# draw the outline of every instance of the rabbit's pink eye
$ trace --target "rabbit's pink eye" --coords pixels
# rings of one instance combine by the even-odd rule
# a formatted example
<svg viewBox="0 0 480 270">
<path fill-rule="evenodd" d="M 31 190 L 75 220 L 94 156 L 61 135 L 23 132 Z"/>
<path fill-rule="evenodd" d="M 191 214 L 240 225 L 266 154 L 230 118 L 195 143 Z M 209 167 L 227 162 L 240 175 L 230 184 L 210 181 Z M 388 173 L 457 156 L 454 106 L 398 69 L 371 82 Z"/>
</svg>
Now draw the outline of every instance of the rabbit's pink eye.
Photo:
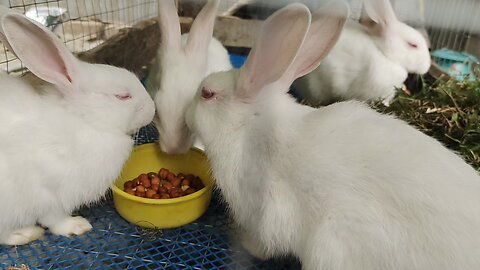
<svg viewBox="0 0 480 270">
<path fill-rule="evenodd" d="M 121 95 L 116 94 L 118 95 L 115 95 L 116 98 L 120 100 L 128 100 L 132 98 L 133 97 L 129 94 L 125 94 Z"/>
<path fill-rule="evenodd" d="M 201 91 L 201 94 L 202 98 L 207 99 L 211 99 L 215 96 L 215 92 L 214 92 L 207 88 L 203 87 Z"/>
<path fill-rule="evenodd" d="M 418 45 L 414 43 L 410 42 L 408 42 L 409 47 L 414 48 L 418 48 Z"/>
</svg>

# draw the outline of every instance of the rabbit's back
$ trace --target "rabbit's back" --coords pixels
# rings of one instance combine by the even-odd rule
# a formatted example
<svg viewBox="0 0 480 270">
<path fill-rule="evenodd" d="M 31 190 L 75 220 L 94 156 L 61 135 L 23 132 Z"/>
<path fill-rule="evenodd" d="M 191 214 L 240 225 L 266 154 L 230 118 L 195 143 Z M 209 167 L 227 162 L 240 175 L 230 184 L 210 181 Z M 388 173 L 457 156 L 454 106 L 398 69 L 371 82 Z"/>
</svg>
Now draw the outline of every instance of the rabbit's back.
<svg viewBox="0 0 480 270">
<path fill-rule="evenodd" d="M 20 110 L 22 105 L 33 105 L 37 103 L 38 97 L 39 92 L 29 84 L 23 80 L 17 77 L 12 76 L 5 74 L 0 74 L 0 79 L 1 83 L 0 88 L 0 94 L 2 95 L 2 99 L 0 101 L 2 104 L 0 110 L 5 110 L 3 116 L 5 117 L 6 110 Z M 28 113 L 30 111 L 25 109 L 24 113 Z"/>
<path fill-rule="evenodd" d="M 399 196 L 414 196 L 409 190 L 428 193 L 430 198 L 436 196 L 444 201 L 451 197 L 452 203 L 469 194 L 473 200 L 480 202 L 480 197 L 474 195 L 480 193 L 480 176 L 472 167 L 465 163 L 463 159 L 434 139 L 424 134 L 400 120 L 376 112 L 359 102 L 352 101 L 337 103 L 320 109 L 305 116 L 305 121 L 300 129 L 302 136 L 308 137 L 310 141 L 303 141 L 299 145 L 303 147 L 299 152 L 310 153 L 304 157 L 314 161 L 305 164 L 318 164 L 311 167 L 312 172 L 322 176 L 325 169 L 330 174 L 339 176 L 337 184 L 346 181 L 345 185 L 352 185 L 356 183 L 382 185 L 387 185 L 392 187 L 390 197 Z M 420 200 L 423 194 L 416 194 Z M 322 181 L 329 181 L 317 176 Z M 434 200 L 435 205 L 440 202 Z"/>
<path fill-rule="evenodd" d="M 73 113 L 69 112 L 59 101 L 52 97 L 39 95 L 37 91 L 18 79 L 7 76 L 2 79 L 1 95 L 7 98 L 0 100 L 0 121 L 3 127 L 0 133 L 0 159 L 1 163 L 0 178 L 0 204 L 14 206 L 18 211 L 2 208 L 0 215 L 5 222 L 9 220 L 20 226 L 21 221 L 40 216 L 53 204 L 61 204 L 63 208 L 70 211 L 79 205 L 91 202 L 93 198 L 99 198 L 117 176 L 124 162 L 128 158 L 133 142 L 129 135 L 115 133 L 84 121 Z"/>
<path fill-rule="evenodd" d="M 220 41 L 215 38 L 212 38 L 209 45 L 208 51 L 207 66 L 207 70 L 205 76 L 211 75 L 211 73 L 230 70 L 232 67 L 229 56 L 228 52 L 224 46 L 222 45 Z"/>
<path fill-rule="evenodd" d="M 311 234 L 318 236 L 317 243 L 326 250 L 344 253 L 345 257 L 336 259 L 345 262 L 343 269 L 357 265 L 359 269 L 477 269 L 480 265 L 480 214 L 476 210 L 480 204 L 480 176 L 460 158 L 432 139 L 401 122 L 376 113 L 355 102 L 345 102 L 326 107 L 306 118 L 303 135 L 312 140 L 303 144 L 300 150 L 303 160 L 297 164 L 305 183 L 293 186 L 306 186 L 309 190 L 297 190 L 303 196 L 298 196 L 305 207 L 305 219 L 319 224 Z M 329 243 L 337 248 L 320 243 Z M 332 258 L 341 254 L 335 253 Z"/>
<path fill-rule="evenodd" d="M 328 104 L 334 101 L 352 99 L 365 100 L 388 97 L 394 93 L 394 86 L 401 86 L 407 75 L 406 70 L 399 65 L 389 59 L 379 50 L 374 39 L 369 35 L 365 31 L 358 23 L 350 22 L 346 25 L 337 43 L 330 53 L 313 72 L 298 81 L 303 81 L 302 86 L 298 90 L 302 98 L 306 99 L 307 102 L 316 105 L 323 105 Z"/>
<path fill-rule="evenodd" d="M 205 77 L 212 73 L 217 72 L 230 70 L 232 67 L 229 56 L 228 52 L 219 40 L 213 37 L 212 37 L 210 41 L 208 46 L 207 65 L 205 72 Z M 183 46 L 186 45 L 189 37 L 189 33 L 186 33 L 181 36 L 181 41 Z"/>
</svg>

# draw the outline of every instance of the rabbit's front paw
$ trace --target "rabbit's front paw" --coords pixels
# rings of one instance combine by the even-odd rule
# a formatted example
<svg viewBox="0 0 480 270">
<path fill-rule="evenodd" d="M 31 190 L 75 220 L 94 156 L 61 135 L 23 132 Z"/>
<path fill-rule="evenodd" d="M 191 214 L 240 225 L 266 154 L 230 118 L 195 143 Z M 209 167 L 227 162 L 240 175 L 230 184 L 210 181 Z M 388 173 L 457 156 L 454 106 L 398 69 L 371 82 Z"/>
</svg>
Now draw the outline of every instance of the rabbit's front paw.
<svg viewBox="0 0 480 270">
<path fill-rule="evenodd" d="M 75 235 L 81 235 L 91 230 L 92 229 L 92 225 L 84 218 L 79 216 L 75 217 L 69 217 L 54 225 L 49 228 L 52 233 L 58 235 L 68 236 Z"/>
<path fill-rule="evenodd" d="M 244 233 L 241 238 L 241 244 L 243 247 L 245 249 L 253 256 L 258 259 L 263 260 L 267 260 L 268 258 L 267 254 L 265 252 L 262 248 L 262 245 L 247 234 Z"/>
<path fill-rule="evenodd" d="M 29 226 L 31 227 L 27 227 L 15 230 L 3 241 L 2 242 L 7 245 L 23 245 L 38 239 L 44 234 L 44 230 L 40 227 L 36 226 Z"/>
</svg>

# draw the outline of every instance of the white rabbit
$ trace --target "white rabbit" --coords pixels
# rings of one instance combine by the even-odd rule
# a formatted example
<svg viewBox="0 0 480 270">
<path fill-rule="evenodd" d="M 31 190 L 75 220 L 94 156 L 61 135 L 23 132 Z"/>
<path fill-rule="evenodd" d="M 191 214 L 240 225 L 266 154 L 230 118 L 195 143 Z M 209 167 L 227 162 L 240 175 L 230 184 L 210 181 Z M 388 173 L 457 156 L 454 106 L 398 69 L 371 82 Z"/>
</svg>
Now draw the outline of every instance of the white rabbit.
<svg viewBox="0 0 480 270">
<path fill-rule="evenodd" d="M 433 139 L 394 117 L 380 114 L 358 101 L 347 101 L 316 109 L 296 103 L 287 93 L 290 82 L 315 68 L 335 43 L 347 15 L 347 8 L 337 2 L 313 19 L 306 38 L 309 21 L 309 9 L 299 4 L 292 4 L 272 15 L 265 23 L 245 65 L 240 69 L 212 74 L 203 81 L 187 114 L 186 123 L 205 144 L 205 149 L 212 166 L 213 174 L 235 220 L 244 232 L 241 240 L 244 247 L 259 259 L 292 254 L 299 258 L 304 269 L 345 270 L 447 270 L 456 269 L 469 270 L 480 269 L 480 178 L 476 171 L 455 154 Z"/>
<path fill-rule="evenodd" d="M 389 0 L 364 0 L 364 14 L 369 15 L 361 20 L 362 24 L 350 20 L 346 25 L 337 44 L 316 70 L 295 82 L 296 93 L 307 103 L 314 106 L 325 105 L 336 101 L 354 99 L 363 101 L 372 100 L 383 100 L 384 105 L 389 105 L 396 93 L 396 88 L 401 88 L 409 73 L 425 74 L 431 65 L 431 61 L 427 42 L 422 34 L 418 31 L 397 19 L 391 6 Z"/>
<path fill-rule="evenodd" d="M 189 150 L 193 142 L 193 138 L 185 124 L 185 112 L 191 102 L 202 79 L 214 72 L 230 70 L 232 68 L 227 50 L 223 46 L 219 41 L 212 37 L 216 13 L 220 0 L 209 0 L 194 20 L 189 34 L 181 35 L 179 18 L 173 0 L 163 0 L 158 2 L 159 8 L 159 23 L 161 30 L 161 43 L 157 56 L 147 81 L 147 89 L 155 101 L 157 113 L 154 121 L 160 134 L 159 143 L 162 150 L 167 153 L 172 154 L 184 153 Z M 196 140 L 195 145 L 201 148 L 204 147 Z"/>
<path fill-rule="evenodd" d="M 154 102 L 134 74 L 122 69 L 105 65 L 84 63 L 75 58 L 57 38 L 48 29 L 20 14 L 3 10 L 4 14 L 0 18 L 1 39 L 23 62 L 30 71 L 50 84 L 42 89 L 35 88 L 19 78 L 2 74 L 0 78 L 0 122 L 2 126 L 0 133 L 0 224 L 0 244 L 13 245 L 25 244 L 41 237 L 44 231 L 39 225 L 49 228 L 52 233 L 59 235 L 79 235 L 92 229 L 90 223 L 81 216 L 71 217 L 72 211 L 83 205 L 94 202 L 102 197 L 119 174 L 133 147 L 132 133 L 152 121 L 155 111 Z"/>
</svg>

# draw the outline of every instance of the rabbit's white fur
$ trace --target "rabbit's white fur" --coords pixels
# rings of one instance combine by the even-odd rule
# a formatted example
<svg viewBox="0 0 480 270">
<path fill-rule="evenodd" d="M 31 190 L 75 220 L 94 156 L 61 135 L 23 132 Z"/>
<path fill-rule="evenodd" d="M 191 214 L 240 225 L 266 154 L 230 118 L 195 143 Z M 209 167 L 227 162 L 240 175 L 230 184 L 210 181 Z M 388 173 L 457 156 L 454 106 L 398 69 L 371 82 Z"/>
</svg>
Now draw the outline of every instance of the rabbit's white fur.
<svg viewBox="0 0 480 270">
<path fill-rule="evenodd" d="M 192 145 L 193 138 L 185 123 L 185 112 L 193 98 L 200 82 L 208 75 L 214 72 L 230 70 L 232 68 L 227 50 L 218 40 L 212 37 L 215 17 L 219 2 L 218 0 L 210 0 L 201 11 L 193 23 L 191 32 L 180 36 L 180 24 L 173 1 L 166 0 L 159 5 L 160 25 L 162 32 L 162 43 L 159 49 L 156 60 L 152 67 L 147 83 L 147 89 L 154 99 L 157 111 L 155 123 L 160 135 L 159 142 L 161 149 L 167 153 L 176 154 L 188 151 Z M 195 146 L 202 148 L 202 144 L 196 139 Z M 193 36 L 193 42 L 187 41 Z"/>
<path fill-rule="evenodd" d="M 261 258 L 291 254 L 299 257 L 304 269 L 345 270 L 445 270 L 456 269 L 469 270 L 480 269 L 480 178 L 476 171 L 455 154 L 436 141 L 394 117 L 380 114 L 358 101 L 347 101 L 316 109 L 298 104 L 287 93 L 290 81 L 315 68 L 334 43 L 342 25 L 339 19 L 320 21 L 321 30 L 312 29 L 317 21 L 313 21 L 305 41 L 294 34 L 306 30 L 297 26 L 302 17 L 308 17 L 309 11 L 296 3 L 277 12 L 266 21 L 259 38 L 242 69 L 212 74 L 203 81 L 192 106 L 187 113 L 187 123 L 205 143 L 205 149 L 212 166 L 214 176 L 235 220 L 243 230 L 242 245 L 255 256 Z"/>
<path fill-rule="evenodd" d="M 81 217 L 71 217 L 72 211 L 83 205 L 94 202 L 102 197 L 119 174 L 133 147 L 132 134 L 153 119 L 155 109 L 153 101 L 133 73 L 111 66 L 85 63 L 77 60 L 49 30 L 20 14 L 10 13 L 1 17 L 1 37 L 32 72 L 51 83 L 41 89 L 35 88 L 19 78 L 2 74 L 0 78 L 0 122 L 3 127 L 0 133 L 0 205 L 0 244 L 18 245 L 27 243 L 41 237 L 43 230 L 35 224 L 48 227 L 52 233 L 63 235 L 82 234 L 92 228 L 88 221 Z M 37 46 L 36 51 L 29 48 L 31 44 Z"/>
<path fill-rule="evenodd" d="M 397 20 L 388 0 L 365 0 L 365 5 L 370 7 L 376 11 L 365 11 L 370 17 L 364 25 L 353 21 L 348 22 L 337 44 L 316 70 L 295 82 L 296 89 L 300 97 L 313 106 L 325 105 L 336 101 L 353 99 L 362 101 L 373 100 L 381 100 L 388 106 L 396 93 L 396 89 L 401 88 L 409 73 L 423 74 L 427 72 L 431 63 L 427 42 L 424 36 L 418 31 L 404 23 Z M 417 46 L 417 48 L 412 48 L 410 44 Z"/>
<path fill-rule="evenodd" d="M 219 40 L 213 37 L 212 38 L 208 50 L 207 66 L 206 70 L 205 77 L 213 73 L 223 71 L 227 71 L 233 68 L 232 64 L 231 64 L 229 55 L 227 50 Z M 194 94 L 192 96 L 192 100 L 196 90 L 196 87 L 194 90 Z M 187 35 L 189 34 L 184 34 Z"/>
</svg>

